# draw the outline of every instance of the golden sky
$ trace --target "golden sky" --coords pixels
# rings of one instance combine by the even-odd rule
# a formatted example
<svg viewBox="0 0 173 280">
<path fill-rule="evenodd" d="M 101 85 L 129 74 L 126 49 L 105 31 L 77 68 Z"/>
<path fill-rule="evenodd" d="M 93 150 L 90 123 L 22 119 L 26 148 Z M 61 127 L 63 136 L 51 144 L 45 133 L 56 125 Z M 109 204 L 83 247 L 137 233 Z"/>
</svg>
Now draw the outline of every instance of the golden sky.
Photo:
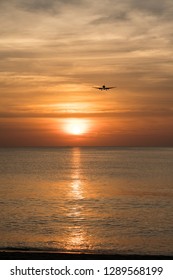
<svg viewBox="0 0 173 280">
<path fill-rule="evenodd" d="M 141 146 L 171 146 L 173 142 L 173 37 L 173 4 L 172 0 L 81 0 L 0 0 L 0 64 L 0 146 L 90 146 L 94 145 Z M 102 92 L 92 87 L 101 85 L 118 86 L 110 91 Z"/>
</svg>

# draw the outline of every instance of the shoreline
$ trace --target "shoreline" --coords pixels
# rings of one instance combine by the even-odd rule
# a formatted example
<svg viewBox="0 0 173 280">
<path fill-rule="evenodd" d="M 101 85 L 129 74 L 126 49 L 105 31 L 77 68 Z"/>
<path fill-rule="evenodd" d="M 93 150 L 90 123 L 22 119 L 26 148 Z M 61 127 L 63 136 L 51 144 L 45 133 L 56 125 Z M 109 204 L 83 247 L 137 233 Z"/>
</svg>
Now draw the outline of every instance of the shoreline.
<svg viewBox="0 0 173 280">
<path fill-rule="evenodd" d="M 5 250 L 1 249 L 0 252 L 0 260 L 173 260 L 173 256 L 169 255 L 163 255 L 135 254 L 101 254 L 97 253 L 95 254 L 91 253 L 69 252 L 44 251 L 40 251 L 18 250 Z"/>
</svg>

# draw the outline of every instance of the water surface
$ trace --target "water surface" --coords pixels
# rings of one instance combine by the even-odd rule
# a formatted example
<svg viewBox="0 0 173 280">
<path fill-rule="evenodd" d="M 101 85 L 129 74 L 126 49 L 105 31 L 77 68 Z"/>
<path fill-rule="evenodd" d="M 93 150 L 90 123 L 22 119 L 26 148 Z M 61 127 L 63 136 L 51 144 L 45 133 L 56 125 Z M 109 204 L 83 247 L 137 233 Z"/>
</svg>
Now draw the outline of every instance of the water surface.
<svg viewBox="0 0 173 280">
<path fill-rule="evenodd" d="M 0 209 L 1 213 L 0 234 L 0 248 L 25 248 L 43 250 L 54 250 L 66 252 L 70 251 L 99 253 L 148 254 L 160 254 L 173 255 L 173 152 L 173 148 L 21 148 L 19 149 L 0 149 Z"/>
</svg>

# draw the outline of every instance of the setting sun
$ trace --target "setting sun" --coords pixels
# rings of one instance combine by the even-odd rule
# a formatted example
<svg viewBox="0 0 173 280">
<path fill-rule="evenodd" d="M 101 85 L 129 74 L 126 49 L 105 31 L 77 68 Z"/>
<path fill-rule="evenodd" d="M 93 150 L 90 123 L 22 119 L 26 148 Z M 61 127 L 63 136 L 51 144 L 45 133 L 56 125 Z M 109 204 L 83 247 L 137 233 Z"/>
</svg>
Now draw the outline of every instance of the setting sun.
<svg viewBox="0 0 173 280">
<path fill-rule="evenodd" d="M 70 119 L 69 121 L 68 119 L 64 127 L 65 132 L 73 135 L 79 135 L 83 134 L 87 132 L 89 128 L 88 122 L 86 120 L 80 119 Z"/>
</svg>

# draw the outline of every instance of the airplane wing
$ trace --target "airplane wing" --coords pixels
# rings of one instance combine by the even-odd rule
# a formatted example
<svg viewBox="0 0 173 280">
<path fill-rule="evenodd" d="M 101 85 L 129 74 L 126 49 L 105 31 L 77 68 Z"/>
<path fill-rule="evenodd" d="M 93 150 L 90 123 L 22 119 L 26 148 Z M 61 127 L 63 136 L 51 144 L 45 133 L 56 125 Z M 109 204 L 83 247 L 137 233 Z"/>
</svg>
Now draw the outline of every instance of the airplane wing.
<svg viewBox="0 0 173 280">
<path fill-rule="evenodd" d="M 115 88 L 117 87 L 107 87 L 104 89 L 110 89 Z"/>
<path fill-rule="evenodd" d="M 92 87 L 98 89 L 102 89 L 102 87 Z"/>
</svg>

